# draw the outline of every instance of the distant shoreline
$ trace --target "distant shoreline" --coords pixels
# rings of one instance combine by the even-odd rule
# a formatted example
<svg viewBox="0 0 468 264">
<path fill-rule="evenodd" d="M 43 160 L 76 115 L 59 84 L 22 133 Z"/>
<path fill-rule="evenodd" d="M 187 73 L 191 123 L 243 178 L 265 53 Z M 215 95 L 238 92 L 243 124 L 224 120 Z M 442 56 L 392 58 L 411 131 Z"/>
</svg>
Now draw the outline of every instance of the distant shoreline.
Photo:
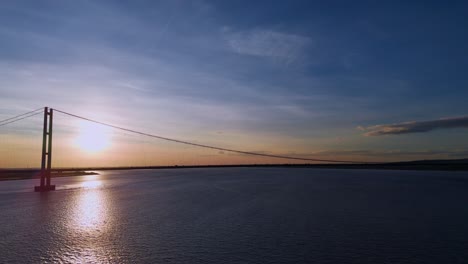
<svg viewBox="0 0 468 264">
<path fill-rule="evenodd" d="M 185 169 L 208 168 L 241 168 L 239 167 L 254 168 L 266 167 L 275 168 L 309 168 L 332 169 L 365 169 L 388 170 L 398 170 L 441 171 L 468 171 L 468 160 L 465 159 L 461 160 L 442 160 L 418 161 L 372 164 L 285 164 L 276 164 L 224 165 L 200 165 L 180 166 L 176 165 L 172 166 L 134 166 L 112 167 L 99 167 L 77 168 L 68 168 L 52 169 L 52 178 L 60 177 L 75 176 L 92 175 L 99 174 L 94 171 L 111 170 L 126 170 L 149 169 Z M 0 169 L 0 181 L 7 180 L 39 179 L 39 169 Z"/>
<path fill-rule="evenodd" d="M 0 181 L 18 180 L 33 179 L 40 179 L 40 170 L 34 169 L 17 169 L 19 170 L 11 169 L 0 169 Z M 66 171 L 60 172 L 56 171 L 52 171 L 51 176 L 52 178 L 63 177 L 74 176 L 97 175 L 98 173 L 90 171 L 78 170 L 74 170 L 72 171 Z"/>
</svg>

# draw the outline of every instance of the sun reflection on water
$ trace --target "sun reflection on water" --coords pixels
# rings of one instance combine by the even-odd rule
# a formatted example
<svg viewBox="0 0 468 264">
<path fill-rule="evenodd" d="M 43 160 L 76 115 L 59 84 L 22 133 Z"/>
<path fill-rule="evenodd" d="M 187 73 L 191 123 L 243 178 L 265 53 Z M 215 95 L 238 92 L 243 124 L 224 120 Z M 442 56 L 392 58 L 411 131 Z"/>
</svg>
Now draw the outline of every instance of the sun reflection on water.
<svg viewBox="0 0 468 264">
<path fill-rule="evenodd" d="M 80 185 L 82 188 L 76 200 L 74 213 L 73 214 L 74 226 L 81 231 L 92 232 L 97 232 L 101 231 L 106 227 L 107 221 L 108 200 L 106 199 L 104 191 L 99 188 L 103 182 L 99 179 L 99 175 L 92 175 L 84 178 L 84 181 Z"/>
<path fill-rule="evenodd" d="M 81 187 L 89 189 L 91 189 L 99 187 L 102 185 L 102 182 L 98 180 L 94 180 L 90 181 L 86 181 L 81 183 Z"/>
<path fill-rule="evenodd" d="M 101 192 L 94 190 L 85 191 L 83 195 L 79 198 L 78 204 L 75 215 L 76 222 L 77 226 L 88 231 L 96 231 L 100 229 L 105 223 L 106 214 L 105 205 L 102 196 Z"/>
<path fill-rule="evenodd" d="M 68 245 L 58 250 L 60 255 L 60 259 L 67 263 L 112 263 L 111 259 L 118 257 L 113 249 L 108 247 L 109 237 L 113 235 L 112 228 L 112 220 L 113 216 L 111 199 L 109 190 L 103 188 L 103 182 L 100 175 L 92 175 L 79 178 L 79 188 L 72 189 L 69 194 L 73 196 L 71 206 L 69 212 L 69 217 L 67 223 L 68 228 L 67 231 L 69 239 Z"/>
</svg>

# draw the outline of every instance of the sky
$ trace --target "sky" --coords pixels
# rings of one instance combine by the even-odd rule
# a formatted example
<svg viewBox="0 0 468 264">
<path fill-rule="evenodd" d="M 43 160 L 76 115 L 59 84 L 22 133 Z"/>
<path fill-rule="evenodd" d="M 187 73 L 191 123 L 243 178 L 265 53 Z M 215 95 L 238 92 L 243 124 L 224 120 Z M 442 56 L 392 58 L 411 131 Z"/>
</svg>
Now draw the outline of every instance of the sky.
<svg viewBox="0 0 468 264">
<path fill-rule="evenodd" d="M 15 1 L 0 2 L 0 119 L 41 107 L 47 106 L 113 124 L 163 136 L 228 148 L 310 158 L 349 159 L 360 161 L 387 161 L 468 157 L 468 74 L 468 32 L 467 1 L 140 1 Z"/>
</svg>

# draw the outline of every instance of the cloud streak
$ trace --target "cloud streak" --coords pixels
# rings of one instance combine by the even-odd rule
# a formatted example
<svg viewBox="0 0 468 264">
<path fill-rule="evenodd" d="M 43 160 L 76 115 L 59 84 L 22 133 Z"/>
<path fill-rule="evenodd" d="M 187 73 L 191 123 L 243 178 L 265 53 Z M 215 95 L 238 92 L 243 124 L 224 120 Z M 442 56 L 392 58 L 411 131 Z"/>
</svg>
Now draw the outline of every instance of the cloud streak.
<svg viewBox="0 0 468 264">
<path fill-rule="evenodd" d="M 233 51 L 239 54 L 263 57 L 267 57 L 282 60 L 288 63 L 292 62 L 304 54 L 304 50 L 310 42 L 310 38 L 298 35 L 279 32 L 271 30 L 261 30 L 257 29 L 243 32 L 227 33 L 226 38 L 229 45 Z"/>
<path fill-rule="evenodd" d="M 359 130 L 365 131 L 364 136 L 372 136 L 393 135 L 415 133 L 421 133 L 439 129 L 460 128 L 468 128 L 468 116 L 462 116 L 464 117 L 447 118 L 425 121 L 420 121 L 406 122 L 395 124 L 380 125 L 365 127 L 358 127 Z"/>
<path fill-rule="evenodd" d="M 281 153 L 285 155 L 297 157 L 337 159 L 349 159 L 371 161 L 369 160 L 386 161 L 408 161 L 420 159 L 439 159 L 468 158 L 468 149 L 464 148 L 459 149 L 446 149 L 412 150 L 372 150 L 368 149 L 348 150 L 335 150 L 321 151 L 313 153 L 295 153 L 297 152 Z"/>
</svg>

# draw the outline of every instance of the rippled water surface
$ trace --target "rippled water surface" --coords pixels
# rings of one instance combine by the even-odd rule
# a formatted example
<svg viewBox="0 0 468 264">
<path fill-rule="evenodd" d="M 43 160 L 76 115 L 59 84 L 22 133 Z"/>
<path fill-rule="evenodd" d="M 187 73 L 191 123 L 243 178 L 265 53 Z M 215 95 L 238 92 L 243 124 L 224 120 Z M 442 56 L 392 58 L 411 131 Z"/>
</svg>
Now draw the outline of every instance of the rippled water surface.
<svg viewBox="0 0 468 264">
<path fill-rule="evenodd" d="M 28 180 L 0 182 L 0 263 L 38 263 L 43 262 L 80 263 L 468 263 L 468 173 L 354 170 L 331 170 L 288 168 L 227 168 L 223 169 L 186 169 L 101 172 L 97 175 L 53 179 L 59 190 L 48 193 L 32 193 L 36 181 Z"/>
</svg>

